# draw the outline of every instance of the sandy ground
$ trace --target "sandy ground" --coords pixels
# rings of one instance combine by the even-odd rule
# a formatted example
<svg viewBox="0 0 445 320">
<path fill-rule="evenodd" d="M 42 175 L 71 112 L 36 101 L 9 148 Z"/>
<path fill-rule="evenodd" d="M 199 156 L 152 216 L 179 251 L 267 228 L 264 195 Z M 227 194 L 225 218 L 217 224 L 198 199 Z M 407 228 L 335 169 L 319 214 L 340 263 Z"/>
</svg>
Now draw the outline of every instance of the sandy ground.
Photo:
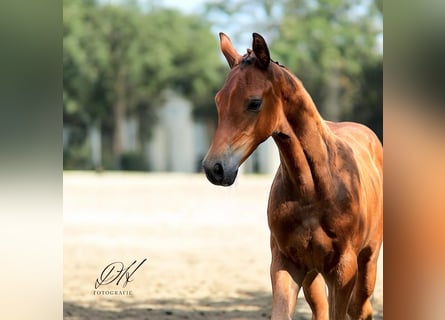
<svg viewBox="0 0 445 320">
<path fill-rule="evenodd" d="M 64 318 L 69 320 L 130 319 L 170 320 L 183 319 L 269 319 L 271 309 L 271 288 L 269 276 L 270 251 L 266 212 L 267 200 L 272 176 L 240 176 L 233 187 L 224 188 L 211 185 L 203 175 L 105 173 L 103 174 L 70 172 L 64 174 Z M 136 259 L 138 265 L 144 258 L 148 258 L 133 274 L 125 287 L 116 281 L 101 286 L 95 292 L 95 281 L 107 265 L 113 262 L 122 262 L 127 268 Z M 383 271 L 381 254 L 377 284 L 373 300 L 376 319 L 383 319 Z M 294 319 L 311 319 L 310 310 L 301 294 Z M 131 291 L 132 295 L 109 295 L 115 291 Z"/>
</svg>

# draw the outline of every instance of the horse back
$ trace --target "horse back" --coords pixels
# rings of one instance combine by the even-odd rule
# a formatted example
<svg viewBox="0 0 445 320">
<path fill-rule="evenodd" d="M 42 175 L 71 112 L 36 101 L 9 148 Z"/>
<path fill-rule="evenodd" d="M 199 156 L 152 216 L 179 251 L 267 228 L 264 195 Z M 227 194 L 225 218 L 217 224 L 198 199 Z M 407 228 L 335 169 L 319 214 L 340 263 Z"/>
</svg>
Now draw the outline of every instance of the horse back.
<svg viewBox="0 0 445 320">
<path fill-rule="evenodd" d="M 381 176 L 382 175 L 383 167 L 383 150 L 381 142 L 373 131 L 366 126 L 355 122 L 334 122 L 326 121 L 326 123 L 336 138 L 339 139 L 349 145 L 355 152 L 356 159 L 362 161 L 364 166 L 370 159 L 377 168 Z"/>
</svg>

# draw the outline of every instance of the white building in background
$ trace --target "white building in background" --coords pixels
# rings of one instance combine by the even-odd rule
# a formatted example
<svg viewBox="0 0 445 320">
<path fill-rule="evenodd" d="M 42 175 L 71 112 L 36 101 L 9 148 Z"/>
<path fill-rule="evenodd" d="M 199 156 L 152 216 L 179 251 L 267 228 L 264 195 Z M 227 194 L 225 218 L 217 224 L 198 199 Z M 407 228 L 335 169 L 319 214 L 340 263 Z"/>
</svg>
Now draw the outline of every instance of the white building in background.
<svg viewBox="0 0 445 320">
<path fill-rule="evenodd" d="M 150 169 L 154 171 L 191 172 L 196 172 L 197 152 L 198 148 L 195 139 L 195 125 L 192 116 L 192 105 L 189 101 L 170 90 L 165 92 L 165 104 L 159 110 L 157 125 L 153 129 L 153 135 L 151 140 L 146 144 L 146 154 Z"/>
</svg>

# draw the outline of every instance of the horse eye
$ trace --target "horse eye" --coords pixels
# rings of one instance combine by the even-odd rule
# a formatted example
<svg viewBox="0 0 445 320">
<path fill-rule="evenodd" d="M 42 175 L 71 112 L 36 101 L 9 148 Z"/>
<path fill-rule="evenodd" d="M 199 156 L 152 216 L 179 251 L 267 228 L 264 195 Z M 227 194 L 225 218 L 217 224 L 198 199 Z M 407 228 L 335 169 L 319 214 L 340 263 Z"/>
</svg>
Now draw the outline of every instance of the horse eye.
<svg viewBox="0 0 445 320">
<path fill-rule="evenodd" d="M 247 110 L 250 111 L 258 112 L 260 109 L 262 104 L 262 100 L 260 99 L 253 99 L 249 101 L 247 105 Z"/>
</svg>

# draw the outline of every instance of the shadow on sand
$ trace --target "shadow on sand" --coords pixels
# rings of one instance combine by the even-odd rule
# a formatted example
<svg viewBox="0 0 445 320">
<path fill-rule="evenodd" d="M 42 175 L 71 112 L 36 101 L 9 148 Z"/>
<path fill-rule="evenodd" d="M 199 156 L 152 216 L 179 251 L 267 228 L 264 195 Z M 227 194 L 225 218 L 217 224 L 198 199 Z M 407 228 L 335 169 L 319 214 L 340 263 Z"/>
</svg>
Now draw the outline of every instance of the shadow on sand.
<svg viewBox="0 0 445 320">
<path fill-rule="evenodd" d="M 241 297 L 233 298 L 229 298 L 222 300 L 213 300 L 209 298 L 193 301 L 185 301 L 181 299 L 150 300 L 145 304 L 120 300 L 113 301 L 113 304 L 108 309 L 103 307 L 88 307 L 80 305 L 74 302 L 64 302 L 64 310 L 63 312 L 65 320 L 106 320 L 111 319 L 128 320 L 132 319 L 143 320 L 171 320 L 188 319 L 197 320 L 201 319 L 224 320 L 270 319 L 271 299 L 271 294 L 268 292 L 244 292 Z M 297 306 L 297 311 L 293 318 L 301 320 L 311 320 L 311 314 L 306 310 L 299 308 L 300 302 Z M 378 307 L 374 314 L 374 320 L 383 320 L 383 312 Z"/>
<path fill-rule="evenodd" d="M 179 299 L 157 300 L 149 300 L 145 306 L 135 302 L 128 302 L 121 300 L 116 301 L 113 306 L 108 309 L 96 307 L 88 307 L 82 306 L 74 302 L 64 302 L 64 310 L 63 312 L 65 320 L 81 320 L 92 319 L 96 320 L 109 319 L 118 319 L 159 320 L 163 319 L 168 320 L 188 319 L 197 320 L 201 319 L 224 320 L 265 319 L 270 319 L 270 310 L 271 294 L 268 292 L 244 292 L 241 297 L 233 298 L 228 298 L 223 300 L 203 299 L 195 301 L 186 301 Z M 297 317 L 303 320 L 311 318 L 309 314 L 302 314 Z"/>
</svg>

